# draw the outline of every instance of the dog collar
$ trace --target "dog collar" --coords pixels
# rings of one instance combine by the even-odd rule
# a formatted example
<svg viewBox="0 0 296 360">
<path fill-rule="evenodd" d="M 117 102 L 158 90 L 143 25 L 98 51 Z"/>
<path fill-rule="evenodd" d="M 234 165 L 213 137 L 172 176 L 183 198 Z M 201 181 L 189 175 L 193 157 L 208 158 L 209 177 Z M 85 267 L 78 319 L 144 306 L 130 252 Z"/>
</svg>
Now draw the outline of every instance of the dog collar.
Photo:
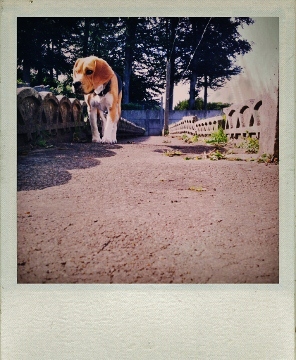
<svg viewBox="0 0 296 360">
<path fill-rule="evenodd" d="M 95 89 L 94 91 L 93 91 L 95 95 L 102 97 L 106 95 L 110 90 L 110 88 L 111 80 L 108 80 L 110 81 L 105 84 L 103 84 L 103 89 L 100 93 L 96 93 Z"/>
</svg>

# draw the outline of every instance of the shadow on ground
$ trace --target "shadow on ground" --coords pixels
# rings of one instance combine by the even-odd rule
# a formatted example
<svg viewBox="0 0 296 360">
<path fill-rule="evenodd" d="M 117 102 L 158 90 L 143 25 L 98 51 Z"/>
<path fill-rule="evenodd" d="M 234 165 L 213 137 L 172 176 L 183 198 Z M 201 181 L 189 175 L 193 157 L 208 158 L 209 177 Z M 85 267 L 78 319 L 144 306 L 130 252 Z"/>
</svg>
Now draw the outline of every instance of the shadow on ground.
<svg viewBox="0 0 296 360">
<path fill-rule="evenodd" d="M 17 191 L 40 190 L 46 188 L 65 184 L 71 179 L 71 175 L 68 170 L 79 169 L 84 169 L 100 165 L 99 158 L 114 156 L 116 154 L 113 150 L 121 148 L 119 145 L 99 145 L 95 143 L 74 143 L 72 144 L 65 144 L 47 149 L 35 149 L 26 153 L 19 154 L 17 160 Z"/>
</svg>

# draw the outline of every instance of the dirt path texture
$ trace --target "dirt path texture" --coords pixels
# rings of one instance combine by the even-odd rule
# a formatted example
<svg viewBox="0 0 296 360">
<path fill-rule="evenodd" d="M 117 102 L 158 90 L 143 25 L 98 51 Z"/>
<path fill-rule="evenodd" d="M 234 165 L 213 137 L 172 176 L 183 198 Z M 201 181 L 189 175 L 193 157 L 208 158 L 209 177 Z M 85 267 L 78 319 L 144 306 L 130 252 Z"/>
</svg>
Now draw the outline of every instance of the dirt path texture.
<svg viewBox="0 0 296 360">
<path fill-rule="evenodd" d="M 201 284 L 232 283 L 279 283 L 279 219 L 278 188 L 279 174 L 277 165 L 260 163 L 251 160 L 255 157 L 230 145 L 220 151 L 228 152 L 227 159 L 212 161 L 207 155 L 214 151 L 214 147 L 201 141 L 186 144 L 180 137 L 143 137 L 120 141 L 115 145 L 84 143 L 63 144 L 47 149 L 38 149 L 18 155 L 18 236 L 17 241 L 18 283 L 156 283 L 178 284 L 183 283 Z"/>
</svg>

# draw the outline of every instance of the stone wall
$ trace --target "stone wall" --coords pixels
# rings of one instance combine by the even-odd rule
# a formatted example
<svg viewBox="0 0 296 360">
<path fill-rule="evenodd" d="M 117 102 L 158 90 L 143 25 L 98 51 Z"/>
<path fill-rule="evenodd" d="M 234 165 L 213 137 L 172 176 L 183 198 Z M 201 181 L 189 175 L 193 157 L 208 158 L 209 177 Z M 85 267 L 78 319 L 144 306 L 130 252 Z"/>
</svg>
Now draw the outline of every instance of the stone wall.
<svg viewBox="0 0 296 360">
<path fill-rule="evenodd" d="M 86 127 L 87 116 L 85 103 L 86 102 L 60 95 L 56 96 L 49 92 L 47 87 L 41 85 L 34 88 L 24 86 L 18 84 L 17 95 L 18 123 L 18 139 L 24 142 L 33 140 L 32 137 L 44 130 L 48 131 L 58 139 L 70 139 L 72 134 L 75 129 L 81 130 Z M 164 123 L 164 109 L 158 110 L 122 110 L 122 117 L 118 127 L 118 136 L 149 135 L 161 135 Z M 175 123 L 187 115 L 194 115 L 201 119 L 217 115 L 223 112 L 219 110 L 204 111 L 194 110 L 185 110 L 183 111 L 170 111 L 169 116 L 169 124 Z"/>
<path fill-rule="evenodd" d="M 161 135 L 161 133 L 163 126 L 163 120 L 162 111 L 160 110 L 122 110 L 122 117 L 127 119 L 131 121 L 137 125 L 143 128 L 145 128 L 145 134 L 146 136 Z"/>
<path fill-rule="evenodd" d="M 164 109 L 158 110 L 123 110 L 121 115 L 125 118 L 146 129 L 145 135 L 161 135 L 164 125 Z M 185 116 L 196 116 L 200 119 L 208 118 L 222 114 L 222 110 L 211 110 L 207 111 L 199 110 L 173 110 L 169 112 L 169 124 L 172 124 L 181 120 Z"/>
<path fill-rule="evenodd" d="M 185 116 L 179 121 L 169 125 L 169 134 L 179 134 L 186 133 L 191 135 L 208 136 L 222 127 L 227 135 L 231 139 L 235 139 L 248 136 L 259 138 L 259 155 L 262 155 L 263 153 L 273 155 L 278 158 L 279 156 L 279 117 L 278 90 L 275 94 L 267 94 L 256 99 L 247 100 L 242 104 L 235 104 L 223 109 L 224 114 L 210 118 L 204 119 L 200 119 L 196 116 Z"/>
<path fill-rule="evenodd" d="M 169 133 L 174 134 L 187 133 L 193 135 L 208 136 L 222 126 L 229 138 L 237 138 L 248 134 L 259 139 L 260 148 L 259 153 L 273 154 L 278 158 L 279 144 L 279 114 L 277 92 L 275 94 L 267 94 L 259 98 L 249 100 L 241 104 L 235 104 L 223 109 L 223 112 L 218 110 L 206 111 L 191 110 L 177 111 L 169 111 Z M 88 132 L 86 105 L 84 101 L 60 95 L 56 96 L 46 91 L 39 91 L 44 88 L 38 87 L 39 92 L 29 87 L 19 87 L 17 91 L 17 125 L 18 143 L 30 142 L 34 136 L 38 136 L 42 131 L 46 131 L 58 140 L 72 140 L 74 132 Z M 121 119 L 118 128 L 118 137 L 149 135 L 161 135 L 163 127 L 163 109 L 159 110 L 123 110 Z"/>
<path fill-rule="evenodd" d="M 73 139 L 73 133 L 82 132 L 88 133 L 87 116 L 87 111 L 85 102 L 74 98 L 68 98 L 62 95 L 55 96 L 50 92 L 43 91 L 39 92 L 32 88 L 28 87 L 22 87 L 17 89 L 17 124 L 18 144 L 23 144 L 30 141 L 44 131 L 57 140 L 69 140 Z M 118 128 L 118 136 L 135 136 L 144 135 L 145 130 L 133 123 L 122 118 L 119 123 Z"/>
</svg>

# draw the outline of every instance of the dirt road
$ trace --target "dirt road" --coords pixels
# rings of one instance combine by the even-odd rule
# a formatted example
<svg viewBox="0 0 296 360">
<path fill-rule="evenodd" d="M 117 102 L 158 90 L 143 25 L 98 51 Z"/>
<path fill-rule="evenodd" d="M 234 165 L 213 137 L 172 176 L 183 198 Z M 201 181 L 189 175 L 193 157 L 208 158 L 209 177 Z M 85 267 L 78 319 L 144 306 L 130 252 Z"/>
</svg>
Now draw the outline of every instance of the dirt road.
<svg viewBox="0 0 296 360">
<path fill-rule="evenodd" d="M 66 144 L 50 149 L 40 149 L 18 156 L 18 283 L 252 283 L 277 283 L 279 278 L 278 258 L 279 254 L 278 203 L 278 166 L 261 164 L 254 161 L 196 160 L 195 155 L 208 153 L 213 148 L 200 141 L 196 144 L 188 144 L 180 139 L 169 137 L 145 137 L 129 140 L 122 140 L 117 145 L 88 144 Z M 176 156 L 164 156 L 165 151 L 174 151 Z M 235 156 L 246 157 L 243 153 Z M 183 154 L 177 156 L 176 150 Z"/>
</svg>

